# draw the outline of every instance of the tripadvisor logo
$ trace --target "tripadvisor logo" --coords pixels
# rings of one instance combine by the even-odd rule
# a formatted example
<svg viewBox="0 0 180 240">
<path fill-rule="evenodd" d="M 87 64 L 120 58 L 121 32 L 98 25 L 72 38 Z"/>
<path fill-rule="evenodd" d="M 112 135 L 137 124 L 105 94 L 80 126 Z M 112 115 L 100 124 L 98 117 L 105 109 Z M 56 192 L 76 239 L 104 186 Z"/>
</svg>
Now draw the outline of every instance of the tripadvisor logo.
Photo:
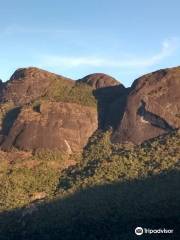
<svg viewBox="0 0 180 240">
<path fill-rule="evenodd" d="M 153 229 L 138 227 L 136 227 L 135 230 L 135 234 L 141 236 L 139 235 L 146 234 L 171 234 L 175 231 L 172 229 L 164 229 L 166 228 L 160 229 Z"/>
<path fill-rule="evenodd" d="M 135 232 L 136 235 L 142 235 L 143 233 L 143 228 L 141 227 L 136 227 Z"/>
</svg>

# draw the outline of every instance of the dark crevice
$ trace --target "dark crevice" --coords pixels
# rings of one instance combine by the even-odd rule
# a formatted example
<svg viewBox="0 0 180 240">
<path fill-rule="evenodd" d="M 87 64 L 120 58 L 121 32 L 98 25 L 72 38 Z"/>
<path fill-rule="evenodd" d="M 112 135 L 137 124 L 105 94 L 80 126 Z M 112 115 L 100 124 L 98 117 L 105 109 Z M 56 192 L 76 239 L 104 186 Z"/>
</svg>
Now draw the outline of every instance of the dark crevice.
<svg viewBox="0 0 180 240">
<path fill-rule="evenodd" d="M 138 108 L 137 113 L 140 116 L 146 121 L 150 123 L 150 124 L 154 126 L 162 129 L 167 131 L 171 131 L 175 129 L 173 126 L 172 126 L 165 120 L 159 116 L 153 113 L 148 111 L 147 109 L 146 111 L 146 104 L 142 99 L 141 102 L 141 106 Z"/>
</svg>

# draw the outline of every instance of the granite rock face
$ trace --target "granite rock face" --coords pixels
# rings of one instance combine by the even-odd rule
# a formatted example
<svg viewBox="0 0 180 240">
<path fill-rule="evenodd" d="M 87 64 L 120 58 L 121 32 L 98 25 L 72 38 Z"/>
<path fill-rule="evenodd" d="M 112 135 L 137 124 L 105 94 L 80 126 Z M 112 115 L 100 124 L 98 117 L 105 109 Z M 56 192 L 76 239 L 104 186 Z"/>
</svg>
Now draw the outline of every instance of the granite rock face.
<svg viewBox="0 0 180 240">
<path fill-rule="evenodd" d="M 85 83 L 91 86 L 92 87 L 94 88 L 92 89 L 97 89 L 101 88 L 110 87 L 114 86 L 119 85 L 119 82 L 114 78 L 108 75 L 101 73 L 96 73 L 88 75 L 83 78 L 78 80 L 77 82 L 81 83 Z"/>
<path fill-rule="evenodd" d="M 70 84 L 74 84 L 74 81 L 70 79 L 51 73 L 47 71 L 43 70 L 34 67 L 31 67 L 27 68 L 21 68 L 15 71 L 13 75 L 11 76 L 10 80 L 5 83 L 1 89 L 0 96 L 0 101 L 2 102 L 11 101 L 16 105 L 21 105 L 26 104 L 46 94 L 47 90 L 53 82 L 53 80 L 66 81 Z"/>
<path fill-rule="evenodd" d="M 60 103 L 50 102 L 43 102 L 39 108 L 34 110 L 30 107 L 21 110 L 21 111 L 14 123 L 1 147 L 5 150 L 9 150 L 13 147 L 23 150 L 49 149 L 58 149 L 69 153 L 80 150 L 84 147 L 87 142 L 89 138 L 97 128 L 97 114 L 95 108 L 87 107 L 72 103 L 66 103 L 58 102 Z"/>
<path fill-rule="evenodd" d="M 112 137 L 112 141 L 117 143 L 128 142 L 139 144 L 148 139 L 152 138 L 180 127 L 180 66 L 175 68 L 167 69 L 160 70 L 146 75 L 141 77 L 134 82 L 129 93 L 124 113 L 122 119 L 119 123 L 118 127 L 114 133 Z"/>
<path fill-rule="evenodd" d="M 81 150 L 98 126 L 97 119 L 97 108 L 89 107 L 71 102 L 51 101 L 50 99 L 44 100 L 42 97 L 54 86 L 73 87 L 75 85 L 75 81 L 34 67 L 29 68 L 22 68 L 15 71 L 10 80 L 0 85 L 0 101 L 2 116 L 2 125 L 0 133 L 0 140 L 1 148 L 5 150 L 9 150 L 13 147 L 24 150 L 35 150 L 40 148 L 57 149 L 68 152 Z M 11 106 L 6 113 L 4 105 Z M 33 104 L 36 99 L 39 105 L 35 106 Z"/>
<path fill-rule="evenodd" d="M 36 68 L 18 69 L 12 76 L 8 82 L 4 83 L 0 82 L 0 118 L 1 122 L 0 139 L 1 148 L 5 150 L 9 150 L 13 147 L 24 150 L 34 150 L 42 148 L 54 149 L 58 149 L 69 153 L 81 150 L 86 144 L 91 136 L 98 128 L 104 131 L 110 127 L 112 130 L 112 142 L 117 143 L 123 143 L 130 142 L 134 144 L 140 144 L 144 141 L 165 133 L 180 127 L 180 67 L 160 70 L 143 76 L 138 79 L 132 84 L 131 88 L 126 88 L 119 82 L 115 79 L 105 74 L 92 74 L 76 81 Z M 97 100 L 97 106 L 87 106 L 80 101 L 75 103 L 73 98 L 58 98 L 58 100 L 51 98 L 43 98 L 47 92 L 51 93 L 50 89 L 56 90 L 61 96 L 68 86 L 74 88 L 81 83 L 81 93 L 86 94 L 87 83 L 90 87 L 90 91 Z M 33 105 L 36 101 L 40 101 L 37 105 Z M 64 86 L 62 87 L 56 89 L 56 86 Z M 72 94 L 72 91 L 67 92 Z"/>
</svg>

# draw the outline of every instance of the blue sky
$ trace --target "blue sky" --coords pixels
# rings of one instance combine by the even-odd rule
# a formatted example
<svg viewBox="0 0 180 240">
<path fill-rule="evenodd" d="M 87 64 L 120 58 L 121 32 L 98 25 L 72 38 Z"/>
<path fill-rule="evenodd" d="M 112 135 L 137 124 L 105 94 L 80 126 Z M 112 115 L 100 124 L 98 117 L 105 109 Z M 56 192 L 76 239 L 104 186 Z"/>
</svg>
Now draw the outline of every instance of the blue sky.
<svg viewBox="0 0 180 240">
<path fill-rule="evenodd" d="M 63 75 L 76 79 L 93 72 L 103 72 L 112 75 L 127 86 L 131 84 L 133 80 L 145 73 L 162 68 L 180 65 L 180 16 L 179 14 L 180 4 L 179 0 L 105 0 L 14 0 L 0 0 L 0 78 L 4 81 L 8 79 L 17 68 L 31 66 L 35 66 Z"/>
</svg>

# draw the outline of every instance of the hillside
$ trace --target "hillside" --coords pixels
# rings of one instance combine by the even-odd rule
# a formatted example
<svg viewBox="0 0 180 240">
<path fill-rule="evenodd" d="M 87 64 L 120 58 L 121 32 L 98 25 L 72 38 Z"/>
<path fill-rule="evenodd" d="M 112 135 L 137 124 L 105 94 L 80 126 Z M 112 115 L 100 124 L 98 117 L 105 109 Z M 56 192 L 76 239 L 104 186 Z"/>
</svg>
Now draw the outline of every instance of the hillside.
<svg viewBox="0 0 180 240">
<path fill-rule="evenodd" d="M 82 160 L 80 164 L 76 166 L 73 166 L 64 171 L 63 175 L 61 175 L 59 186 L 59 190 L 60 192 L 65 190 L 69 192 L 75 191 L 80 189 L 97 185 L 135 180 L 138 179 L 142 179 L 154 175 L 159 174 L 165 171 L 174 169 L 179 170 L 180 151 L 179 153 L 180 145 L 180 131 L 175 131 L 169 134 L 158 137 L 143 143 L 144 144 L 138 146 L 126 145 L 116 145 L 111 143 L 110 138 L 110 133 L 108 130 L 106 133 L 98 132 L 93 136 L 84 150 Z"/>
<path fill-rule="evenodd" d="M 58 186 L 51 187 L 51 193 L 45 197 L 44 201 L 34 201 L 29 206 L 8 212 L 1 213 L 0 220 L 3 223 L 0 228 L 1 234 L 5 240 L 8 232 L 8 239 L 36 239 L 36 237 L 43 239 L 110 239 L 134 239 L 133 229 L 138 225 L 152 227 L 163 227 L 172 228 L 176 230 L 174 237 L 178 236 L 178 219 L 180 195 L 179 189 L 180 171 L 179 161 L 180 157 L 180 139 L 179 130 L 144 143 L 143 145 L 138 147 L 128 146 L 125 147 L 112 145 L 109 141 L 109 132 L 97 135 L 92 138 L 81 159 L 78 165 L 63 171 L 60 175 L 60 180 Z M 58 183 L 57 176 L 54 170 L 54 177 L 52 174 L 52 170 L 47 173 L 45 169 L 41 172 L 46 172 L 46 179 L 39 178 L 34 167 L 34 176 L 26 170 L 19 175 L 17 166 L 16 164 L 10 176 L 6 180 L 6 186 L 9 185 L 9 191 L 12 196 L 23 196 L 22 187 L 24 185 L 31 190 L 28 186 L 32 186 L 34 180 L 44 192 L 50 186 L 53 181 Z M 5 201 L 11 201 L 12 207 L 21 206 L 16 198 L 9 198 Z M 19 186 L 16 186 L 17 180 L 13 183 L 12 178 L 17 177 Z M 43 157 L 44 167 L 47 160 Z M 22 178 L 22 174 L 26 176 L 26 180 Z M 57 158 L 54 162 L 58 163 Z M 49 158 L 48 163 L 52 161 Z"/>
<path fill-rule="evenodd" d="M 24 240 L 49 239 L 60 240 L 101 240 L 134 239 L 134 228 L 140 226 L 156 228 L 165 227 L 175 230 L 174 239 L 178 235 L 180 200 L 179 182 L 180 178 L 180 91 L 180 67 L 159 70 L 145 75 L 134 81 L 131 87 L 125 88 L 119 81 L 108 75 L 101 73 L 90 74 L 81 79 L 73 80 L 35 67 L 17 69 L 8 81 L 0 84 L 0 239 L 7 240 Z"/>
</svg>

